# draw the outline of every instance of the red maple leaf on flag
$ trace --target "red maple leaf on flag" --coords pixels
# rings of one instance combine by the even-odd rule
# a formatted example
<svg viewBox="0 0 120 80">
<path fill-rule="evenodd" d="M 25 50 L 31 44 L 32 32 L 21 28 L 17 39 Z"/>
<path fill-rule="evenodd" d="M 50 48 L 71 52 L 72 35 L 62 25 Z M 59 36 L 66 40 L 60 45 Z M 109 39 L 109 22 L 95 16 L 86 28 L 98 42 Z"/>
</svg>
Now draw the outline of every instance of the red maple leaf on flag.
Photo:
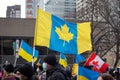
<svg viewBox="0 0 120 80">
<path fill-rule="evenodd" d="M 92 64 L 96 66 L 100 66 L 98 64 L 98 61 L 92 61 Z"/>
</svg>

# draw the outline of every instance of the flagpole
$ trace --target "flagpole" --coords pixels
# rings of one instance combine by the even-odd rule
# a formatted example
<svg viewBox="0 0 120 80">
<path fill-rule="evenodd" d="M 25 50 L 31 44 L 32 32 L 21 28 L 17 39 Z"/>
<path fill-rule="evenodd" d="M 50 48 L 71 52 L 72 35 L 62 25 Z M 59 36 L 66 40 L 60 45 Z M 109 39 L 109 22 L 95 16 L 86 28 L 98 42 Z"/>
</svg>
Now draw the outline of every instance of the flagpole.
<svg viewBox="0 0 120 80">
<path fill-rule="evenodd" d="M 17 60 L 19 57 L 18 53 L 19 49 L 19 40 L 17 39 L 15 43 L 15 56 L 14 67 L 16 67 Z"/>
<path fill-rule="evenodd" d="M 32 65 L 34 68 L 34 59 L 35 51 L 35 47 L 34 45 L 33 50 L 32 61 Z"/>
<path fill-rule="evenodd" d="M 34 61 L 35 49 L 35 44 L 34 46 L 35 42 L 34 40 L 34 42 L 33 46 L 34 44 L 33 49 L 32 61 L 32 65 L 34 68 Z M 38 9 L 40 5 L 40 0 L 38 0 L 37 9 Z M 37 10 L 37 14 L 36 19 L 38 15 L 38 10 Z M 36 33 L 35 34 L 36 36 Z"/>
</svg>

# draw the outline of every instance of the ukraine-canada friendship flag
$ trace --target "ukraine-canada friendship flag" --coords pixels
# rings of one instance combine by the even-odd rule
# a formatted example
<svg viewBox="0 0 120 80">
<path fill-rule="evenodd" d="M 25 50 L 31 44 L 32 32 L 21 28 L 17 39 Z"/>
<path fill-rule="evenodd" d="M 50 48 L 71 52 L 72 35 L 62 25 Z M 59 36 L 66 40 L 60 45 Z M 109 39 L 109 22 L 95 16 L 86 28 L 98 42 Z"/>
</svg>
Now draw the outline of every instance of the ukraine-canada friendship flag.
<svg viewBox="0 0 120 80">
<path fill-rule="evenodd" d="M 74 23 L 71 23 L 61 19 L 56 16 L 44 11 L 40 9 L 38 9 L 37 14 L 36 22 L 36 26 L 34 40 L 34 45 L 37 46 L 45 46 L 53 50 L 57 51 L 61 53 L 76 54 L 86 52 L 84 51 L 92 50 L 91 39 L 91 28 L 90 26 L 91 22 L 77 23 L 78 24 Z"/>
<path fill-rule="evenodd" d="M 39 54 L 38 50 L 35 50 L 34 57 L 33 54 L 33 48 L 24 41 L 22 39 L 21 43 L 20 48 L 18 53 L 21 57 L 29 62 L 32 62 L 33 56 L 34 58 L 34 63 L 36 61 L 38 57 L 38 52 Z"/>
</svg>

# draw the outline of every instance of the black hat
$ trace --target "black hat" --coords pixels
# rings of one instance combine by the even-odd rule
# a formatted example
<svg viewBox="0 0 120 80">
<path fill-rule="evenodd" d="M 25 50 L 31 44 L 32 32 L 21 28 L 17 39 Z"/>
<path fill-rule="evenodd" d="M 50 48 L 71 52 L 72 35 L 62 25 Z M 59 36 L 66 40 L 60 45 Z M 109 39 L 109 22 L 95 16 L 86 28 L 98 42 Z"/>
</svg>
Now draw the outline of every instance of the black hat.
<svg viewBox="0 0 120 80">
<path fill-rule="evenodd" d="M 28 78 L 31 78 L 33 76 L 34 72 L 34 70 L 31 64 L 30 63 L 26 63 L 24 64 L 20 67 L 19 67 L 17 71 L 18 71 L 22 74 Z"/>
<path fill-rule="evenodd" d="M 13 64 L 9 63 L 11 64 L 8 64 L 4 67 L 5 71 L 10 73 L 14 71 L 14 67 Z"/>
<path fill-rule="evenodd" d="M 50 56 L 50 54 L 48 55 L 44 58 L 44 62 L 48 63 L 50 65 L 54 66 L 58 63 L 57 62 L 56 56 L 51 54 Z"/>
</svg>

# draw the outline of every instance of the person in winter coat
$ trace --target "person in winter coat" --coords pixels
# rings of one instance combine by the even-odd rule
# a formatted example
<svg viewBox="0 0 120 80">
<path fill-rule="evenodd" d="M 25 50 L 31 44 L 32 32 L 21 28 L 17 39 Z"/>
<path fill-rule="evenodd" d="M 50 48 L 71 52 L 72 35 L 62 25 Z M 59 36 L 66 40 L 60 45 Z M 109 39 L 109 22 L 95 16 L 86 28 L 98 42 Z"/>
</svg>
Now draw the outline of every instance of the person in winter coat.
<svg viewBox="0 0 120 80">
<path fill-rule="evenodd" d="M 46 72 L 46 80 L 66 80 L 65 71 L 64 70 L 58 63 L 55 55 L 50 54 L 45 57 L 42 65 L 44 71 L 45 69 Z"/>
</svg>

